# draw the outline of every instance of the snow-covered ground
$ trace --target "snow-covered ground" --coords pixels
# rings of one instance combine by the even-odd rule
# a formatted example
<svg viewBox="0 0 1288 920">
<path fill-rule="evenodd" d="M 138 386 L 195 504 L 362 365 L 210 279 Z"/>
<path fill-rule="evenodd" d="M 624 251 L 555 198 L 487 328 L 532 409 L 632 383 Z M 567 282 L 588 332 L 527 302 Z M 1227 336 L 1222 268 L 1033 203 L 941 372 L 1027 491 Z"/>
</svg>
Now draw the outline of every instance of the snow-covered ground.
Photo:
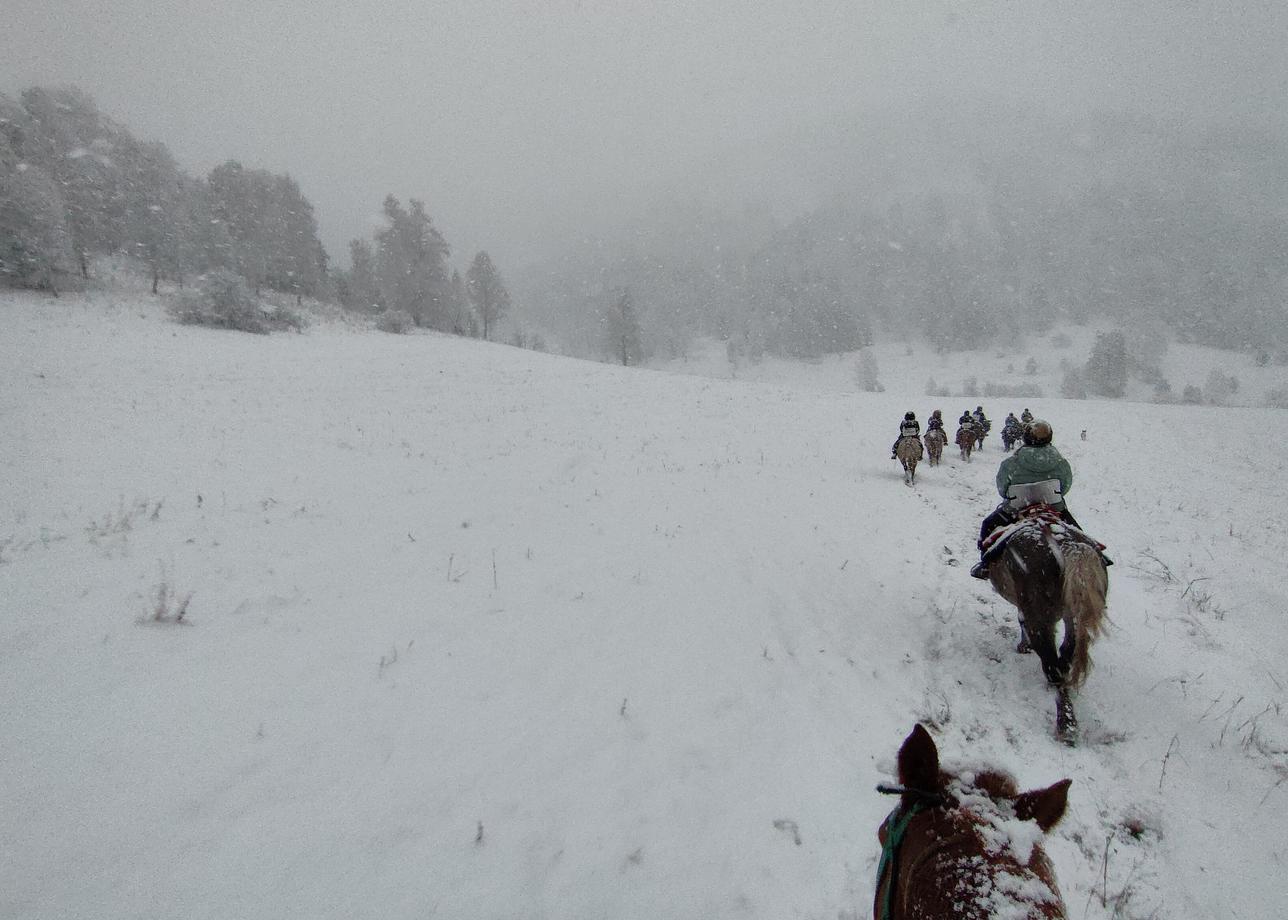
<svg viewBox="0 0 1288 920">
<path fill-rule="evenodd" d="M 1030 398 L 1023 402 L 1052 422 L 1078 477 L 1070 501 L 1085 525 L 1110 545 L 1112 630 L 1095 648 L 1096 667 L 1078 700 L 1084 743 L 1072 750 L 1052 740 L 1053 701 L 1033 657 L 1016 656 L 1013 611 L 966 572 L 1000 452 L 994 437 L 972 464 L 951 458 L 907 489 L 887 452 L 903 410 L 967 407 L 922 396 L 927 377 L 958 385 L 924 352 L 899 374 L 883 359 L 884 394 L 813 384 L 818 367 L 774 365 L 774 383 L 627 370 L 435 335 L 391 336 L 323 321 L 300 335 L 255 336 L 173 325 L 146 295 L 98 293 L 59 298 L 0 294 L 0 422 L 0 916 L 7 918 L 837 918 L 869 915 L 880 821 L 892 804 L 873 790 L 914 721 L 926 722 L 947 759 L 996 762 L 1031 787 L 1072 776 L 1071 808 L 1048 843 L 1072 917 L 1279 917 L 1288 844 L 1288 634 L 1283 626 L 1288 526 L 1274 503 L 1284 483 L 1288 412 Z M 183 624 L 148 623 L 164 584 L 171 614 L 191 592 Z M 994 419 L 1020 403 L 982 399 Z"/>
</svg>

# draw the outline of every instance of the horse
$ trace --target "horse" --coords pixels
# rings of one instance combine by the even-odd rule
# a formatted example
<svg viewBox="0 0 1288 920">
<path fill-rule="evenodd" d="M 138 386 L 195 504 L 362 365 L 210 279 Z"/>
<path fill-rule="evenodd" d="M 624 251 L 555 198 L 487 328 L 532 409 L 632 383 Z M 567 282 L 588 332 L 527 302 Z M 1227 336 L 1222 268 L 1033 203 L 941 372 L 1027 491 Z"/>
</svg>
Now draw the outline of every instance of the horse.
<svg viewBox="0 0 1288 920">
<path fill-rule="evenodd" d="M 980 422 L 977 420 L 975 431 L 975 450 L 983 450 L 984 440 L 991 430 L 991 423 L 987 420 Z"/>
<path fill-rule="evenodd" d="M 1087 535 L 1061 521 L 1058 512 L 1046 506 L 1033 506 L 1023 511 L 1021 523 L 1010 536 L 1000 554 L 988 562 L 988 577 L 996 592 L 1018 609 L 1020 624 L 1019 654 L 1036 651 L 1048 683 L 1057 689 L 1057 736 L 1070 745 L 1077 740 L 1077 720 L 1069 693 L 1083 684 L 1091 668 L 1090 647 L 1106 626 L 1107 569 L 1100 552 L 1101 547 Z M 1057 651 L 1055 640 L 1056 623 L 1063 623 L 1063 636 Z"/>
<path fill-rule="evenodd" d="M 905 436 L 900 439 L 896 449 L 896 455 L 902 464 L 904 471 L 904 480 L 906 485 L 912 485 L 915 479 L 916 466 L 923 456 L 923 445 L 919 438 L 912 436 Z"/>
<path fill-rule="evenodd" d="M 888 815 L 877 834 L 882 846 L 873 911 L 874 920 L 987 920 L 998 917 L 1057 920 L 1067 916 L 1052 865 L 1039 839 L 1059 822 L 1066 810 L 1070 779 L 1063 779 L 1046 788 L 1021 792 L 1013 776 L 992 767 L 951 773 L 941 770 L 936 745 L 924 727 L 917 723 L 898 752 L 899 787 L 878 786 L 878 791 L 900 795 L 900 804 Z M 1031 831 L 1018 822 L 1033 822 L 1041 834 Z"/>
<path fill-rule="evenodd" d="M 929 465 L 936 466 L 940 464 L 943 450 L 948 440 L 946 433 L 940 428 L 934 428 L 927 432 L 924 441 L 927 452 Z"/>
<path fill-rule="evenodd" d="M 962 426 L 958 428 L 955 443 L 959 446 L 962 460 L 969 462 L 975 442 L 976 435 L 974 429 Z"/>
<path fill-rule="evenodd" d="M 1015 444 L 1021 440 L 1021 432 L 1017 429 L 1013 427 L 1004 427 L 1001 436 L 1004 451 L 1008 453 L 1011 452 Z"/>
</svg>

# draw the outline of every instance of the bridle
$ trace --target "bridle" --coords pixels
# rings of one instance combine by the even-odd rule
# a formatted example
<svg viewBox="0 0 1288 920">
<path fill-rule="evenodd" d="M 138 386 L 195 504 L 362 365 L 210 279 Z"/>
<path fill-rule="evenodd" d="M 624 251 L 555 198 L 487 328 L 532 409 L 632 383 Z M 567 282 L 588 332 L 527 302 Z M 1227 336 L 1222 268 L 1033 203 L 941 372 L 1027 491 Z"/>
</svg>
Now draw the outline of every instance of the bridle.
<svg viewBox="0 0 1288 920">
<path fill-rule="evenodd" d="M 951 800 L 943 794 L 915 788 L 880 784 L 876 788 L 879 793 L 911 797 L 911 801 L 902 803 L 889 814 L 883 823 L 886 833 L 878 869 L 877 885 L 879 890 L 882 880 L 887 879 L 885 894 L 881 904 L 880 920 L 891 920 L 898 882 L 899 852 L 904 837 L 913 819 L 919 814 L 929 809 L 950 804 Z"/>
</svg>

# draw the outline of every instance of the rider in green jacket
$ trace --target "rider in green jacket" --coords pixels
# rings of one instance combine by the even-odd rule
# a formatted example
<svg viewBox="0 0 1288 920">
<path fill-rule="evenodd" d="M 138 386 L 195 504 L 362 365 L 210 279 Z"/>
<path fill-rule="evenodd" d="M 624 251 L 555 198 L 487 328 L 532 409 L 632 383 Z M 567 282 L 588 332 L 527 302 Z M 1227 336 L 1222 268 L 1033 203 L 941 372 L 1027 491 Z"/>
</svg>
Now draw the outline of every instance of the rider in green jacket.
<svg viewBox="0 0 1288 920">
<path fill-rule="evenodd" d="M 1036 418 L 1024 430 L 1022 447 L 1000 463 L 996 478 L 996 488 L 1004 501 L 982 522 L 979 544 L 982 553 L 984 539 L 996 528 L 1017 521 L 1018 513 L 1008 503 L 1008 494 L 1012 485 L 1041 482 L 1054 479 L 1059 481 L 1061 497 L 1048 505 L 1057 511 L 1063 519 L 1075 527 L 1081 527 L 1069 511 L 1063 499 L 1073 485 L 1072 467 L 1052 443 L 1053 431 L 1049 423 Z M 982 560 L 972 568 L 970 573 L 973 577 L 987 579 L 987 569 Z"/>
</svg>

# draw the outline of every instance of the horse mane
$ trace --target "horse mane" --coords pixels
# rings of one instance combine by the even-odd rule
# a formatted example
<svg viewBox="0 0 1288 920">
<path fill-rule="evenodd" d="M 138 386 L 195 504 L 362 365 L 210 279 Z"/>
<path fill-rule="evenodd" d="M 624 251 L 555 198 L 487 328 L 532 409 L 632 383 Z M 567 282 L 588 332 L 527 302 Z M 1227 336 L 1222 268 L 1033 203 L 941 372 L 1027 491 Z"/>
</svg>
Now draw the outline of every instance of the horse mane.
<svg viewBox="0 0 1288 920">
<path fill-rule="evenodd" d="M 909 884 L 904 899 L 907 916 L 952 917 L 956 920 L 983 920 L 1000 917 L 1016 920 L 1049 920 L 1065 916 L 1063 904 L 1052 866 L 1040 843 L 1045 831 L 1024 812 L 1018 783 L 1011 773 L 993 767 L 940 771 L 941 792 L 952 807 L 935 810 L 919 838 L 925 846 L 911 857 L 905 871 Z M 918 878 L 926 880 L 923 884 L 912 884 Z"/>
</svg>

